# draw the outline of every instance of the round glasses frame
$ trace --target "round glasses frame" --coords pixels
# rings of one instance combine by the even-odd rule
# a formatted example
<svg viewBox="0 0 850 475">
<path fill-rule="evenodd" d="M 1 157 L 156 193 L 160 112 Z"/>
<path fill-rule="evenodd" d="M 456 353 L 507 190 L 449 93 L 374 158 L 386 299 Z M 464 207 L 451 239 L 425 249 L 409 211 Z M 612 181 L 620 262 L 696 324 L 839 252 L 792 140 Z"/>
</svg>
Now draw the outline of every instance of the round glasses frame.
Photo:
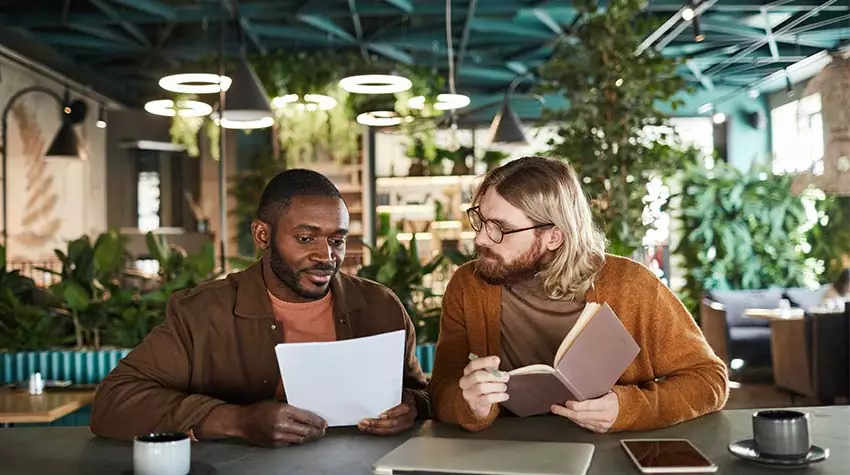
<svg viewBox="0 0 850 475">
<path fill-rule="evenodd" d="M 479 210 L 480 206 L 476 206 L 467 209 L 467 215 L 472 229 L 476 232 L 480 232 L 482 227 L 490 240 L 497 244 L 501 243 L 505 235 L 517 233 L 541 228 L 554 226 L 554 223 L 545 223 L 518 229 L 504 230 L 499 223 L 490 219 L 484 219 Z"/>
</svg>

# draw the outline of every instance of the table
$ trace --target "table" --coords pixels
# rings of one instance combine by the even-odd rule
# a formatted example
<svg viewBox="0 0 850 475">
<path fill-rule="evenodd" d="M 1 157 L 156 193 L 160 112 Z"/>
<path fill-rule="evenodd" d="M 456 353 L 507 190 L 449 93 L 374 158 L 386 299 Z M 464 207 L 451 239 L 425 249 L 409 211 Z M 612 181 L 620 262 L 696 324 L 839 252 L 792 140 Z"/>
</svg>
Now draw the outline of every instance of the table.
<svg viewBox="0 0 850 475">
<path fill-rule="evenodd" d="M 0 390 L 0 424 L 23 423 L 48 423 L 56 420 L 92 403 L 95 392 L 91 390 L 79 391 L 46 390 L 42 395 L 31 395 L 25 391 Z"/>
<path fill-rule="evenodd" d="M 810 312 L 811 318 L 806 317 L 803 309 L 793 308 L 782 314 L 779 309 L 761 309 L 751 308 L 744 311 L 745 316 L 769 321 L 771 329 L 771 352 L 774 384 L 779 387 L 801 395 L 817 397 L 824 403 L 850 395 L 850 388 L 848 380 L 850 356 L 848 352 L 848 320 L 843 311 L 833 312 Z"/>
<path fill-rule="evenodd" d="M 641 433 L 593 434 L 558 416 L 498 419 L 493 427 L 479 433 L 470 433 L 458 428 L 430 421 L 401 435 L 384 437 L 363 434 L 352 428 L 330 429 L 325 438 L 304 445 L 270 449 L 254 447 L 238 442 L 195 442 L 192 447 L 193 473 L 213 474 L 362 475 L 370 474 L 373 463 L 412 436 L 542 441 L 591 442 L 596 447 L 589 475 L 639 474 L 618 444 L 621 439 L 635 437 L 684 437 L 689 439 L 719 466 L 719 472 L 746 475 L 775 474 L 776 468 L 759 466 L 732 456 L 727 450 L 728 442 L 751 438 L 751 410 L 730 410 L 713 414 L 663 430 Z M 0 431 L 0 457 L 3 475 L 31 474 L 76 474 L 83 475 L 130 474 L 132 470 L 132 443 L 94 438 L 86 427 L 41 427 L 37 428 L 18 428 Z M 837 406 L 801 409 L 811 413 L 812 442 L 831 451 L 829 459 L 814 466 L 813 472 L 819 475 L 846 474 L 850 461 L 850 430 L 847 422 L 850 418 L 850 407 Z"/>
<path fill-rule="evenodd" d="M 781 320 L 788 320 L 803 319 L 805 315 L 804 310 L 799 308 L 791 308 L 784 311 L 777 309 L 748 308 L 743 312 L 746 317 L 765 319 L 770 321 Z"/>
</svg>

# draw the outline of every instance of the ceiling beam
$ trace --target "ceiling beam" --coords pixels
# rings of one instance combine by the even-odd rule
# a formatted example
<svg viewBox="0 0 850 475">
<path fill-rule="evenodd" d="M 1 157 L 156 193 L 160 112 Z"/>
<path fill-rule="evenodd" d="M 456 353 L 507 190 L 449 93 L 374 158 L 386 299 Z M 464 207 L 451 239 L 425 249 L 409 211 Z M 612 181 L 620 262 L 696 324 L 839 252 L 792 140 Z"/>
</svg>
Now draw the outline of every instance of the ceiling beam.
<svg viewBox="0 0 850 475">
<path fill-rule="evenodd" d="M 414 63 L 413 57 L 406 52 L 394 46 L 384 44 L 364 43 L 365 47 L 388 58 L 401 63 L 409 65 Z"/>
<path fill-rule="evenodd" d="M 320 32 L 313 29 L 309 29 L 300 27 L 286 25 L 270 24 L 262 24 L 258 23 L 253 25 L 254 30 L 261 36 L 266 37 L 292 40 L 294 41 L 309 42 L 318 44 L 327 43 L 329 35 L 325 32 Z"/>
<path fill-rule="evenodd" d="M 348 0 L 348 5 L 353 26 L 355 31 L 356 41 L 358 43 L 361 54 L 364 60 L 368 61 L 369 59 L 366 49 L 363 44 L 363 37 L 362 24 L 356 6 L 356 0 Z"/>
<path fill-rule="evenodd" d="M 520 36 L 526 39 L 533 39 L 546 40 L 551 39 L 552 35 L 549 31 L 537 29 L 532 27 L 518 25 L 508 20 L 498 20 L 478 18 L 472 20 L 471 27 L 475 31 L 503 35 Z"/>
<path fill-rule="evenodd" d="M 459 70 L 467 53 L 467 48 L 471 30 L 471 24 L 474 19 L 477 10 L 478 0 L 471 0 L 467 10 L 457 55 L 454 68 L 456 73 Z"/>
<path fill-rule="evenodd" d="M 118 43 L 87 35 L 86 36 L 63 33 L 39 33 L 37 37 L 39 41 L 59 47 L 72 47 L 93 49 L 123 51 L 136 51 L 140 52 L 144 51 L 143 47 L 132 42 Z"/>
<path fill-rule="evenodd" d="M 261 55 L 266 55 L 267 53 L 266 49 L 259 36 L 248 18 L 241 14 L 241 7 L 238 5 L 236 0 L 220 0 L 231 16 L 237 23 L 242 33 L 246 35 Z M 239 40 L 242 41 L 241 37 Z"/>
<path fill-rule="evenodd" d="M 155 0 L 111 0 L 112 2 L 152 15 L 169 20 L 176 20 L 178 16 L 177 12 L 170 6 Z"/>
<path fill-rule="evenodd" d="M 730 36 L 735 36 L 742 38 L 757 40 L 763 40 L 767 38 L 765 32 L 751 28 L 732 25 L 726 22 L 721 22 L 711 18 L 706 18 L 701 20 L 701 27 L 706 31 L 711 31 Z M 813 39 L 804 38 L 790 32 L 780 34 L 771 29 L 771 35 L 775 42 L 808 46 L 819 48 L 829 48 L 831 45 L 827 43 Z"/>
<path fill-rule="evenodd" d="M 770 17 L 768 16 L 767 9 L 763 8 L 761 12 L 761 15 L 764 22 L 764 27 L 770 51 L 773 58 L 776 61 L 779 57 L 779 53 L 777 45 L 772 30 Z"/>
<path fill-rule="evenodd" d="M 562 27 L 544 10 L 536 7 L 533 11 L 534 16 L 542 23 L 554 33 L 558 36 L 564 35 L 564 31 Z"/>
<path fill-rule="evenodd" d="M 823 4 L 809 11 L 795 19 L 789 22 L 776 31 L 776 34 L 784 34 L 791 30 L 807 19 L 819 13 L 820 9 L 836 4 L 837 0 L 826 0 Z M 705 73 L 711 75 L 717 74 L 730 64 L 735 57 L 748 55 L 765 45 L 769 41 L 765 38 L 757 41 L 747 48 L 741 51 L 734 56 L 717 64 Z"/>
<path fill-rule="evenodd" d="M 702 85 L 707 91 L 711 91 L 714 89 L 714 85 L 711 79 L 706 76 L 702 74 L 702 72 L 699 67 L 694 61 L 688 60 L 685 64 L 694 76 Z"/>
<path fill-rule="evenodd" d="M 120 44 L 133 43 L 128 38 L 118 34 L 104 27 L 100 27 L 80 25 L 70 23 L 66 25 L 68 29 L 98 38 Z"/>
<path fill-rule="evenodd" d="M 398 9 L 405 13 L 409 14 L 413 12 L 413 6 L 409 0 L 383 0 L 387 3 Z"/>
<path fill-rule="evenodd" d="M 347 43 L 357 43 L 357 39 L 348 32 L 328 18 L 323 16 L 306 14 L 296 16 L 298 20 L 317 29 L 342 40 Z"/>
<path fill-rule="evenodd" d="M 727 1 L 715 4 L 711 10 L 715 12 L 738 13 L 760 13 L 764 7 L 771 13 L 793 13 L 806 12 L 824 3 L 820 0 L 780 0 L 767 3 L 751 0 L 742 2 L 734 1 Z M 655 0 L 647 7 L 654 12 L 674 12 L 679 11 L 682 7 L 683 1 L 679 0 Z M 848 11 L 850 8 L 846 5 L 836 5 L 827 7 L 822 11 Z"/>
<path fill-rule="evenodd" d="M 648 48 L 654 45 L 657 50 L 661 50 L 681 33 L 691 23 L 682 21 L 682 13 L 685 8 L 691 8 L 680 4 L 675 13 L 655 30 L 647 36 L 645 40 L 639 44 L 635 51 L 635 54 L 640 54 Z M 715 4 L 717 0 L 704 0 L 695 8 L 693 8 L 695 16 L 699 15 L 707 9 Z M 662 38 L 669 30 L 670 32 L 666 37 Z"/>
<path fill-rule="evenodd" d="M 89 2 L 97 8 L 113 22 L 118 23 L 124 30 L 138 41 L 142 46 L 150 47 L 151 43 L 143 33 L 134 25 L 123 20 L 115 10 L 103 0 L 89 0 Z"/>
</svg>

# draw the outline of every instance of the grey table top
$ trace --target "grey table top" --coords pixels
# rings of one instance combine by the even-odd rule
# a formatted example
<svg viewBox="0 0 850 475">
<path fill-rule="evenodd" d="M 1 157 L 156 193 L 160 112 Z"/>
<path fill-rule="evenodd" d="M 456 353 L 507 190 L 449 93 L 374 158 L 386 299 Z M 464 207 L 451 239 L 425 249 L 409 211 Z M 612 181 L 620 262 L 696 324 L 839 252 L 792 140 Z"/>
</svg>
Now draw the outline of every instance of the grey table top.
<svg viewBox="0 0 850 475">
<path fill-rule="evenodd" d="M 620 433 L 601 435 L 590 433 L 559 417 L 551 416 L 522 419 L 514 418 L 499 419 L 491 429 L 476 433 L 469 433 L 458 428 L 430 422 L 395 437 L 380 437 L 362 434 L 352 428 L 332 429 L 323 439 L 303 445 L 269 449 L 248 446 L 237 442 L 203 442 L 192 445 L 193 474 L 230 474 L 351 475 L 370 474 L 373 463 L 412 436 L 578 442 L 592 442 L 596 448 L 589 474 L 600 475 L 639 473 L 618 444 L 622 438 L 669 437 L 689 439 L 720 467 L 718 473 L 745 474 L 763 474 L 776 473 L 777 468 L 760 466 L 736 458 L 727 452 L 728 442 L 751 438 L 751 410 L 731 410 L 710 415 L 663 430 L 643 433 Z M 0 473 L 6 475 L 29 474 L 132 474 L 132 443 L 94 438 L 86 427 L 18 428 L 0 429 Z M 806 469 L 786 469 L 781 472 L 796 473 L 804 472 L 821 475 L 850 473 L 850 406 L 800 409 L 811 414 L 812 443 L 830 450 L 830 458 Z"/>
</svg>

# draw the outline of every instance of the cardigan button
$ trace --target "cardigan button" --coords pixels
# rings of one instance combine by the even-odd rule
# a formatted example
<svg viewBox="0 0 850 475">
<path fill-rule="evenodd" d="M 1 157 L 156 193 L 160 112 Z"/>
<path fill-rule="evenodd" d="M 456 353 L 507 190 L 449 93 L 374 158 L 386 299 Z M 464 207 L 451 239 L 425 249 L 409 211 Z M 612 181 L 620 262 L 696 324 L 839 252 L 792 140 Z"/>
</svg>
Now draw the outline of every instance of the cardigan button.
<svg viewBox="0 0 850 475">
<path fill-rule="evenodd" d="M 272 330 L 276 330 L 277 327 L 276 324 L 272 324 L 271 327 Z"/>
</svg>

